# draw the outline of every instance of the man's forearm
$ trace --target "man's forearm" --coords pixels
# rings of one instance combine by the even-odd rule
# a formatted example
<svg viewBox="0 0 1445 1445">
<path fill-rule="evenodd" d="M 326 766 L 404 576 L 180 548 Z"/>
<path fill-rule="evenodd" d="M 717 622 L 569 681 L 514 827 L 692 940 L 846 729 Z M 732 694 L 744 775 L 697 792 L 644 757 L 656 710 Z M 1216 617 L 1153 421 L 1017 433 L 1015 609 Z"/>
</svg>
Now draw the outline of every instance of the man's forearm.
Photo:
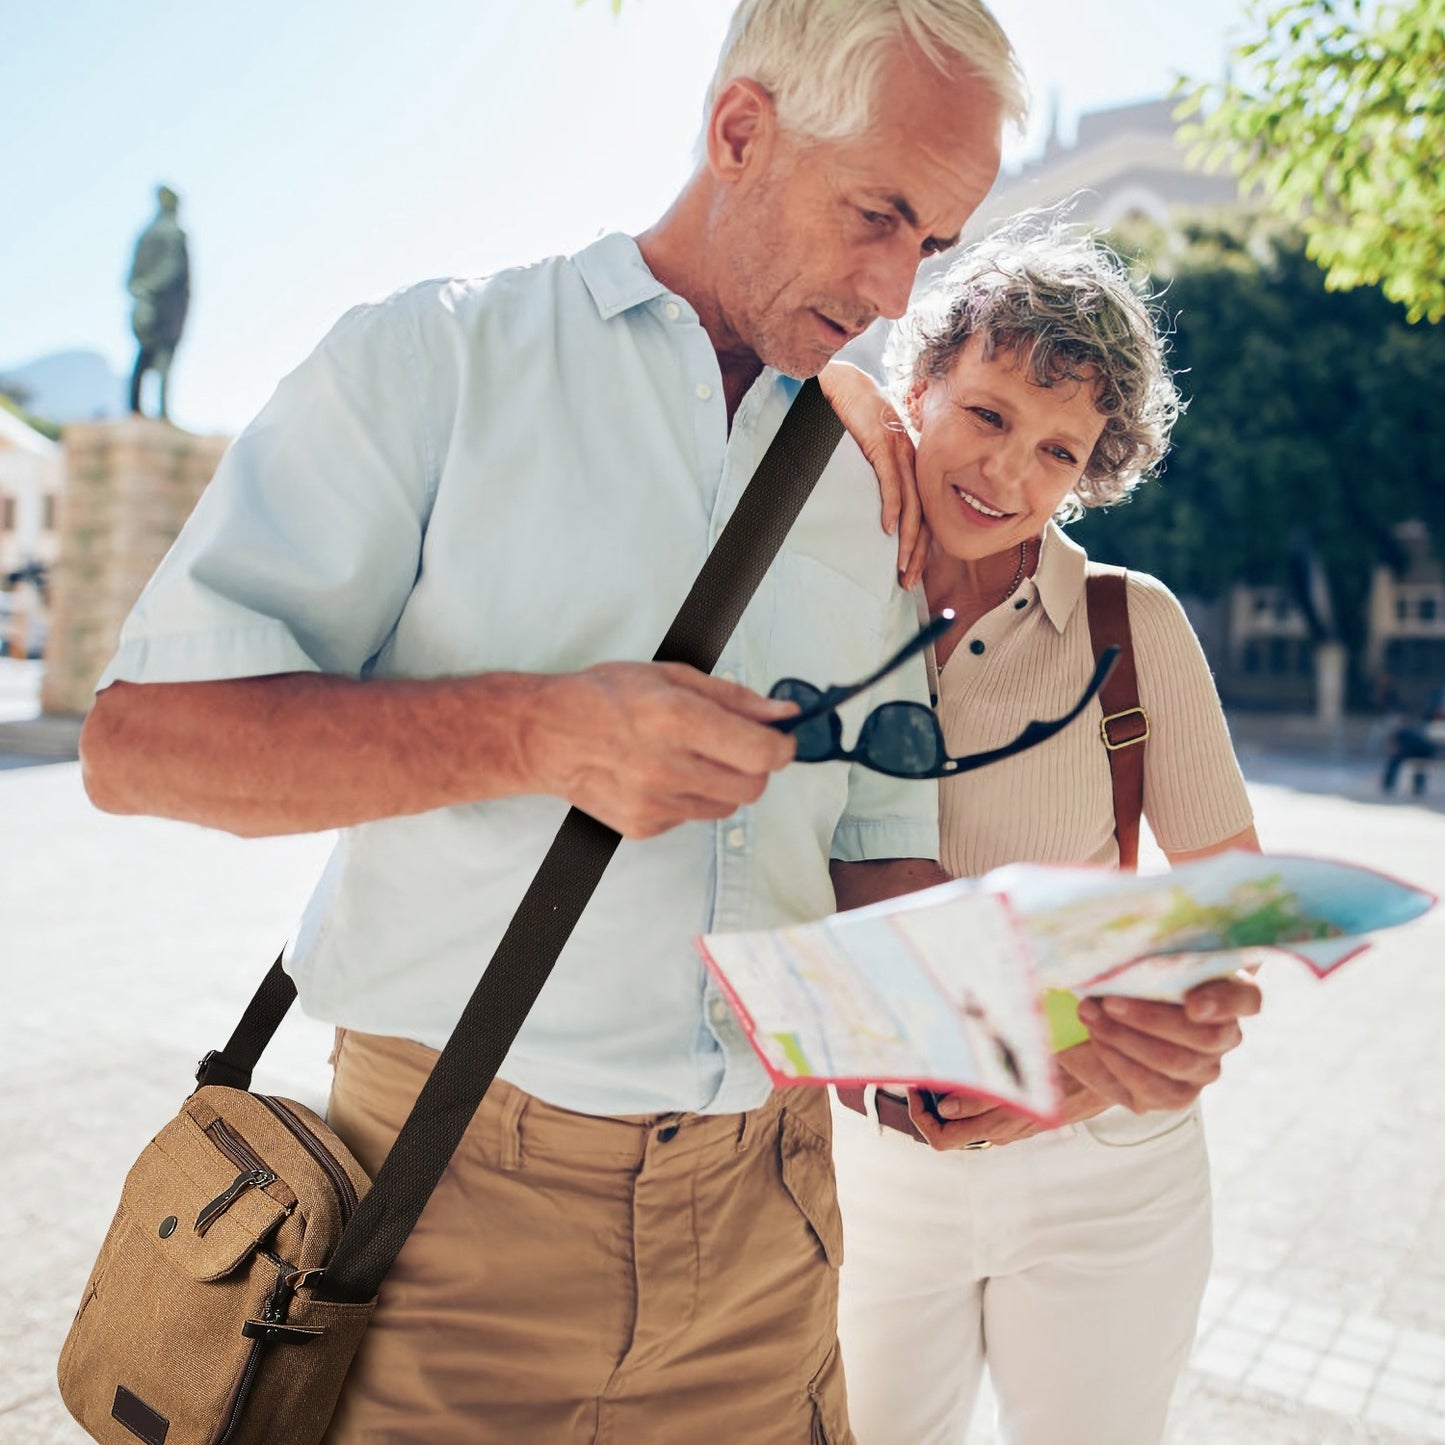
<svg viewBox="0 0 1445 1445">
<path fill-rule="evenodd" d="M 844 911 L 905 894 L 949 881 L 949 875 L 934 861 L 921 859 L 888 859 L 854 863 L 833 861 L 830 866 L 838 911 Z"/>
<path fill-rule="evenodd" d="M 117 683 L 100 694 L 81 737 L 81 757 L 87 791 L 105 812 L 157 814 L 253 836 L 319 831 L 471 801 L 541 791 L 525 764 L 519 741 L 549 679 L 526 674 L 498 673 L 462 679 L 361 681 L 315 674 L 292 674 L 224 681 L 141 685 Z"/>
</svg>

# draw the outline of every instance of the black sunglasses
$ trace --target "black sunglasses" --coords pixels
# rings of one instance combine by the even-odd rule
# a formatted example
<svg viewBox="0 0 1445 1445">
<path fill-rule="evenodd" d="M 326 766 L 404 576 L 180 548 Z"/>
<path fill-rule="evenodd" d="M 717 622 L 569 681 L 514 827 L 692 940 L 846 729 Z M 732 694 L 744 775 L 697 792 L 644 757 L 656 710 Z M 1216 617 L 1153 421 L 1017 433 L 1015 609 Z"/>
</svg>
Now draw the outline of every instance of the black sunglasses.
<svg viewBox="0 0 1445 1445">
<path fill-rule="evenodd" d="M 843 748 L 841 722 L 835 709 L 870 687 L 945 633 L 956 620 L 950 610 L 935 618 L 879 669 L 856 684 L 822 690 L 800 679 L 782 679 L 770 689 L 769 698 L 797 703 L 800 713 L 769 724 L 782 732 L 796 734 L 796 761 L 812 763 L 839 760 L 857 762 L 872 770 L 905 779 L 932 779 L 952 777 L 1016 755 L 1046 741 L 1072 722 L 1097 694 L 1113 668 L 1120 651 L 1116 645 L 1105 648 L 1083 693 L 1066 714 L 1049 721 L 1032 721 L 1011 741 L 998 748 L 957 758 L 950 757 L 934 709 L 913 701 L 884 702 L 865 717 L 852 752 Z"/>
</svg>

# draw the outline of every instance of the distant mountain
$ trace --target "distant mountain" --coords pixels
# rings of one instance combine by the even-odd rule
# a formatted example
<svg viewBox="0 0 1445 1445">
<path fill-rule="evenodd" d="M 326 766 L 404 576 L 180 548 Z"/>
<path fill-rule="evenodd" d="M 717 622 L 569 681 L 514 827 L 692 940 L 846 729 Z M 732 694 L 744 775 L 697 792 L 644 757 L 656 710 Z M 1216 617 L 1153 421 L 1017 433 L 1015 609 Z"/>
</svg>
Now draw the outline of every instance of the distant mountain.
<svg viewBox="0 0 1445 1445">
<path fill-rule="evenodd" d="M 0 379 L 25 393 L 24 408 L 32 415 L 57 423 L 101 419 L 120 416 L 126 413 L 128 379 L 116 374 L 104 356 L 94 351 L 71 350 L 40 357 L 18 366 L 0 369 Z"/>
</svg>

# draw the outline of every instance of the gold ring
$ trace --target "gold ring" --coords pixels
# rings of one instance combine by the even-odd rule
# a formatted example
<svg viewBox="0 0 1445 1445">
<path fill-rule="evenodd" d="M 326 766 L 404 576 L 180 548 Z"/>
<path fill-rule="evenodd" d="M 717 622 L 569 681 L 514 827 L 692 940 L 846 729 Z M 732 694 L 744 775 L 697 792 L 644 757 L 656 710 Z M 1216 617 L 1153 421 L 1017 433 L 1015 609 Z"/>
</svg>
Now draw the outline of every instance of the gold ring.
<svg viewBox="0 0 1445 1445">
<path fill-rule="evenodd" d="M 964 1144 L 962 1148 L 969 1150 L 983 1150 L 993 1147 L 993 1141 L 987 1140 L 980 1140 Z"/>
</svg>

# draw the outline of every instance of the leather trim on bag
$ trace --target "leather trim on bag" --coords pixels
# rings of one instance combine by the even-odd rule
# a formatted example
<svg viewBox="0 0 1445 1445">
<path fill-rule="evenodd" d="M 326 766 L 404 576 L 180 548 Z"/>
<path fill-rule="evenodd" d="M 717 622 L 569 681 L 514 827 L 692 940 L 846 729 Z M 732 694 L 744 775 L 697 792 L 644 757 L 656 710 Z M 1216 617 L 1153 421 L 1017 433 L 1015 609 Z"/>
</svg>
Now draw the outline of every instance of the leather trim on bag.
<svg viewBox="0 0 1445 1445">
<path fill-rule="evenodd" d="M 154 1410 L 123 1386 L 117 1386 L 111 1412 L 113 1418 L 148 1445 L 164 1445 L 169 1429 L 169 1421 Z"/>
</svg>

